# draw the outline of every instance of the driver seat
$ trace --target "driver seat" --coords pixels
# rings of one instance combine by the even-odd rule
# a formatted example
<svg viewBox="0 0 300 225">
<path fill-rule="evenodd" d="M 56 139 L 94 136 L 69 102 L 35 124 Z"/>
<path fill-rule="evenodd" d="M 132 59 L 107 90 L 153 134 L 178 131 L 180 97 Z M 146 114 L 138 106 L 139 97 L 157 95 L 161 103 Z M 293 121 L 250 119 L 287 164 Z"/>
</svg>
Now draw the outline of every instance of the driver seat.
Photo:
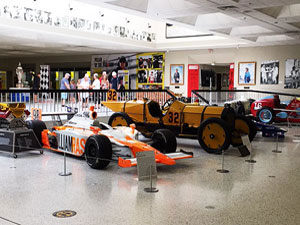
<svg viewBox="0 0 300 225">
<path fill-rule="evenodd" d="M 279 95 L 274 95 L 274 104 L 275 108 L 281 108 L 280 102 Z"/>
<path fill-rule="evenodd" d="M 160 108 L 160 106 L 157 102 L 153 101 L 150 101 L 147 103 L 149 112 L 152 117 L 157 118 L 161 118 L 162 116 L 162 112 Z"/>
</svg>

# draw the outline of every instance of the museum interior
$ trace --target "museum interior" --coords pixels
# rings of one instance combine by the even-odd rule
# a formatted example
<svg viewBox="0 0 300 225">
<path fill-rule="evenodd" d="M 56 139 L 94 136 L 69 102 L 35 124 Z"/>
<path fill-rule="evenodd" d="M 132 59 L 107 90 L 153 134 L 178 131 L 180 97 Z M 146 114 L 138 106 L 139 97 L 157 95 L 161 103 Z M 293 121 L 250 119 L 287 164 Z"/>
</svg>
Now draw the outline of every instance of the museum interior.
<svg viewBox="0 0 300 225">
<path fill-rule="evenodd" d="M 300 102 L 300 0 L 50 0 L 0 0 L 0 225 L 56 225 L 100 225 L 180 224 L 191 225 L 207 224 L 214 225 L 255 225 L 259 224 L 286 225 L 300 224 Z"/>
</svg>

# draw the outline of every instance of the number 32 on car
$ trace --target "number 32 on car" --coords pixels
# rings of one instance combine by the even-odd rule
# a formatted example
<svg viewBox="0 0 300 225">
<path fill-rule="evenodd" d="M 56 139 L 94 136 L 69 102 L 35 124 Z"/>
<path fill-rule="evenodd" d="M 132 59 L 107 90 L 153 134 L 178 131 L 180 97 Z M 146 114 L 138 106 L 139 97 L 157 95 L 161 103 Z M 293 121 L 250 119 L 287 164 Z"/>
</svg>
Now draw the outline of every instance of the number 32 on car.
<svg viewBox="0 0 300 225">
<path fill-rule="evenodd" d="M 117 94 L 116 90 L 112 89 L 110 89 L 109 91 L 108 89 L 107 96 L 107 100 L 110 101 L 117 101 Z"/>
<path fill-rule="evenodd" d="M 179 113 L 177 112 L 169 112 L 168 115 L 169 119 L 168 120 L 169 123 L 174 124 L 179 124 L 180 120 L 179 117 Z"/>
</svg>

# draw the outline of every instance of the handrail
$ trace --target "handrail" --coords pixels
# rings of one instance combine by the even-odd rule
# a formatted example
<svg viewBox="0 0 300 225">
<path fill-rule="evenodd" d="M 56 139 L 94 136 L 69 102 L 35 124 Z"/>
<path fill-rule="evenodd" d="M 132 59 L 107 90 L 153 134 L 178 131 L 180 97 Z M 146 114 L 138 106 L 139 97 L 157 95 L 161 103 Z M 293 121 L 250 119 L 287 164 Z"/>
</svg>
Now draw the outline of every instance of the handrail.
<svg viewBox="0 0 300 225">
<path fill-rule="evenodd" d="M 192 93 L 198 96 L 196 93 L 199 92 L 229 92 L 233 93 L 242 92 L 247 92 L 245 93 L 250 92 L 254 93 L 269 94 L 274 94 L 288 96 L 296 97 L 300 97 L 300 94 L 283 93 L 281 92 L 264 91 L 250 89 L 248 90 L 218 90 L 220 91 L 216 90 L 192 90 Z M 300 90 L 299 91 L 300 93 Z"/>
</svg>

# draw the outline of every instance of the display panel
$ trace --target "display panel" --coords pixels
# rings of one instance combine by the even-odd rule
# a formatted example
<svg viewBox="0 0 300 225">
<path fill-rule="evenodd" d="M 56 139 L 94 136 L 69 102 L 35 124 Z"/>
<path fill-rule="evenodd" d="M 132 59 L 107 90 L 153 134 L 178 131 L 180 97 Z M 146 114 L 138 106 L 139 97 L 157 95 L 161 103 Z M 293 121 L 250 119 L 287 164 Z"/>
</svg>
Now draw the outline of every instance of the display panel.
<svg viewBox="0 0 300 225">
<path fill-rule="evenodd" d="M 136 88 L 139 89 L 163 89 L 164 87 L 164 72 L 165 54 L 160 52 L 156 52 L 158 53 L 150 53 L 138 54 L 136 57 L 137 69 Z"/>
</svg>

